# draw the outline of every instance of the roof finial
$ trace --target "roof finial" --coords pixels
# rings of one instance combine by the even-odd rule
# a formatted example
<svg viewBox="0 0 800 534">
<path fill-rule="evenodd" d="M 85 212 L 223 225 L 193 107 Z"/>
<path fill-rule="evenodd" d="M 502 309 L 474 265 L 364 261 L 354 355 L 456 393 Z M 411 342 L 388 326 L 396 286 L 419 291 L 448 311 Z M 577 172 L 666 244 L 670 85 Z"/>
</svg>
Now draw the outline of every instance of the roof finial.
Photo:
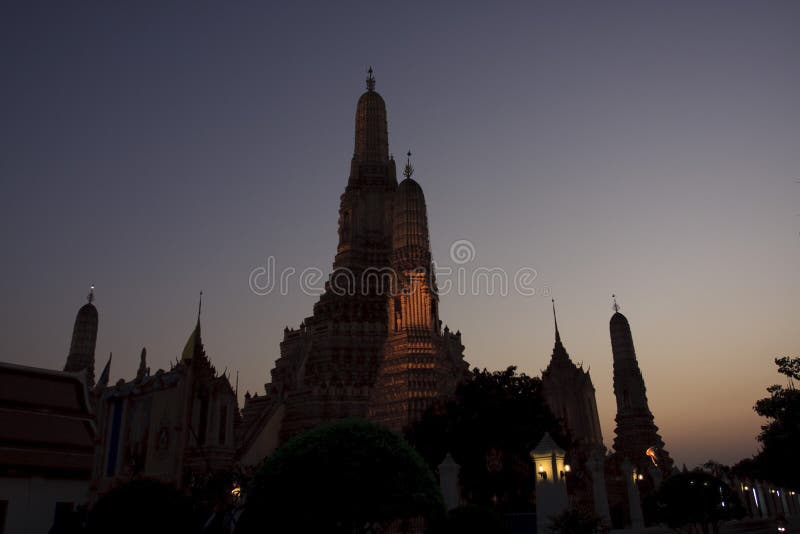
<svg viewBox="0 0 800 534">
<path fill-rule="evenodd" d="M 616 295 L 614 294 L 612 294 L 613 301 L 613 305 L 612 307 L 614 311 L 618 313 L 620 309 L 620 307 L 617 302 L 616 299 Z"/>
<path fill-rule="evenodd" d="M 370 66 L 368 70 L 368 75 L 366 80 L 367 86 L 368 91 L 374 91 L 375 89 L 375 78 L 374 78 L 372 66 Z"/>
<path fill-rule="evenodd" d="M 94 299 L 95 299 L 94 292 L 94 285 L 90 285 L 90 290 L 88 295 L 87 298 L 88 303 L 93 303 Z"/>
<path fill-rule="evenodd" d="M 412 167 L 410 163 L 410 158 L 412 154 L 410 150 L 407 153 L 407 162 L 405 168 L 403 172 L 404 176 L 408 179 L 410 178 L 414 171 L 413 165 Z"/>
<path fill-rule="evenodd" d="M 203 291 L 201 290 L 199 295 L 198 314 L 197 320 L 200 321 L 200 318 L 202 306 L 202 299 Z"/>
<path fill-rule="evenodd" d="M 551 300 L 552 303 L 554 320 L 555 332 L 556 343 L 560 343 L 561 342 L 559 330 L 558 329 L 556 312 L 555 307 L 554 300 L 552 297 Z"/>
</svg>

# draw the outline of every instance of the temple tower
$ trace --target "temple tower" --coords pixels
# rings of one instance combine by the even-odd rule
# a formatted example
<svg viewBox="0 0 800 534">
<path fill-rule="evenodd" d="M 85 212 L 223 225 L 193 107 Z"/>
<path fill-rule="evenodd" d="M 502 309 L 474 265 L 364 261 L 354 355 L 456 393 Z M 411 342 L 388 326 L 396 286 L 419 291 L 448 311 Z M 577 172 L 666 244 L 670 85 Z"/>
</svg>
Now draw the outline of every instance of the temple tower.
<svg viewBox="0 0 800 534">
<path fill-rule="evenodd" d="M 91 286 L 87 299 L 87 303 L 80 308 L 76 316 L 69 352 L 64 370 L 68 372 L 77 372 L 86 371 L 89 389 L 94 385 L 94 372 L 95 350 L 99 320 L 97 308 L 93 305 L 94 297 L 94 286 Z"/>
<path fill-rule="evenodd" d="M 375 80 L 371 67 L 367 79 L 367 90 L 358 100 L 355 119 L 355 140 L 348 184 L 340 200 L 339 219 L 339 243 L 334 263 L 334 271 L 346 269 L 358 276 L 365 268 L 388 267 L 391 250 L 391 222 L 390 217 L 392 196 L 397 187 L 395 160 L 389 155 L 387 117 L 385 102 L 379 93 L 375 91 Z M 348 281 L 342 277 L 340 284 Z"/>
<path fill-rule="evenodd" d="M 640 473 L 648 472 L 651 466 L 657 466 L 659 470 L 666 473 L 670 472 L 673 461 L 664 447 L 664 443 L 654 422 L 654 417 L 649 409 L 643 377 L 638 364 L 629 323 L 626 317 L 619 312 L 619 306 L 614 299 L 614 314 L 610 321 L 610 333 L 613 356 L 613 372 L 614 390 L 617 406 L 616 426 L 614 444 L 615 453 L 621 460 L 627 458 Z"/>
<path fill-rule="evenodd" d="M 555 332 L 555 342 L 550 362 L 542 377 L 543 394 L 552 412 L 563 421 L 572 438 L 586 455 L 594 447 L 603 447 L 602 433 L 597 409 L 595 391 L 589 372 L 574 364 L 562 343 L 558 327 L 554 300 L 552 300 Z"/>
<path fill-rule="evenodd" d="M 439 330 L 438 297 L 432 271 L 425 199 L 419 184 L 412 180 L 410 161 L 406 168 L 406 179 L 398 187 L 395 162 L 389 151 L 386 104 L 375 88 L 375 79 L 370 68 L 365 88 L 356 105 L 354 147 L 347 184 L 340 198 L 337 247 L 332 272 L 312 313 L 295 328 L 286 327 L 270 382 L 265 384 L 266 398 L 253 397 L 245 407 L 250 415 L 242 433 L 248 458 L 260 458 L 277 443 L 324 422 L 344 418 L 370 418 L 398 430 L 421 413 L 436 398 L 452 392 L 467 370 L 459 334 Z"/>
<path fill-rule="evenodd" d="M 426 409 L 438 399 L 451 394 L 465 371 L 459 341 L 453 336 L 443 334 L 440 328 L 438 310 L 438 297 L 432 263 L 425 198 L 421 186 L 412 177 L 411 152 L 404 171 L 405 178 L 400 184 L 395 195 L 392 217 L 392 291 L 388 303 L 389 328 L 381 365 L 369 408 L 369 418 L 399 432 L 410 423 L 420 418 Z"/>
<path fill-rule="evenodd" d="M 375 382 L 387 331 L 387 308 L 392 237 L 391 219 L 392 201 L 397 185 L 395 163 L 389 154 L 386 106 L 380 94 L 375 91 L 375 79 L 370 68 L 367 80 L 367 90 L 360 97 L 356 107 L 354 148 L 347 185 L 340 199 L 338 230 L 339 240 L 331 276 L 310 317 L 302 322 L 299 329 L 286 329 L 281 347 L 281 357 L 276 363 L 268 393 L 286 405 L 286 415 L 280 431 L 282 440 L 329 420 L 352 417 L 366 417 L 370 391 Z"/>
</svg>

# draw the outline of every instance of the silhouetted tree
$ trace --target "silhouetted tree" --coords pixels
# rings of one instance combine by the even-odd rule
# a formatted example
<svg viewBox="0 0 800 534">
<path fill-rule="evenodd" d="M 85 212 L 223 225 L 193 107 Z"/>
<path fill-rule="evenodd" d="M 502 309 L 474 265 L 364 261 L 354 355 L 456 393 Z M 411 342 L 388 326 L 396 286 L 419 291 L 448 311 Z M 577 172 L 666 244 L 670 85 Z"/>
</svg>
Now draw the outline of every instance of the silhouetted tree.
<svg viewBox="0 0 800 534">
<path fill-rule="evenodd" d="M 702 466 L 702 469 L 716 477 L 720 477 L 720 478 L 724 475 L 728 475 L 731 471 L 731 467 L 720 463 L 712 459 L 708 459 Z"/>
<path fill-rule="evenodd" d="M 444 514 L 443 500 L 436 480 L 422 458 L 398 435 L 385 428 L 359 420 L 348 420 L 321 426 L 294 438 L 278 449 L 259 469 L 248 492 L 246 505 L 237 532 L 253 533 L 270 532 L 306 532 L 345 533 L 368 532 L 379 525 L 398 520 L 422 517 L 431 520 L 441 520 Z"/>
<path fill-rule="evenodd" d="M 707 473 L 695 471 L 675 474 L 662 483 L 655 496 L 655 505 L 656 519 L 681 532 L 700 532 L 704 534 L 717 533 L 721 522 L 744 517 L 745 512 L 737 494 L 720 479 Z"/>
<path fill-rule="evenodd" d="M 191 534 L 197 531 L 193 516 L 191 501 L 173 487 L 154 480 L 135 480 L 114 489 L 99 499 L 89 514 L 87 532 L 91 534 Z"/>
<path fill-rule="evenodd" d="M 546 405 L 542 395 L 540 379 L 517 373 L 514 366 L 502 371 L 473 370 L 470 379 L 457 388 L 454 399 L 443 406 L 433 407 L 415 424 L 408 429 L 406 436 L 432 467 L 437 467 L 448 451 L 461 467 L 460 478 L 465 497 L 469 503 L 487 507 L 494 507 L 501 511 L 524 511 L 532 509 L 532 496 L 535 486 L 534 467 L 529 453 L 547 431 L 566 450 L 571 443 L 561 434 L 557 421 Z"/>
<path fill-rule="evenodd" d="M 794 386 L 794 380 L 800 380 L 800 358 L 775 358 L 779 373 L 788 377 L 788 387 L 773 385 L 766 389 L 771 395 L 757 401 L 754 411 L 769 420 L 763 427 L 758 439 L 764 447 L 755 459 L 756 467 L 762 477 L 776 484 L 794 488 L 800 487 L 800 462 L 797 455 L 800 450 L 800 392 Z"/>
</svg>

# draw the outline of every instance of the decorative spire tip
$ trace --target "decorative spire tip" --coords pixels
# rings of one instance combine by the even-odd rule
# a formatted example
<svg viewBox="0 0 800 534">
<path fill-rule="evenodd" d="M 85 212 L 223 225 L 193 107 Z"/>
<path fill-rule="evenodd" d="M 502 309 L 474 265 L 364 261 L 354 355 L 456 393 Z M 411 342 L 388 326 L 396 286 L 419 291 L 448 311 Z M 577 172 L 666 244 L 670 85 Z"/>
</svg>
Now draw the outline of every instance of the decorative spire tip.
<svg viewBox="0 0 800 534">
<path fill-rule="evenodd" d="M 404 176 L 408 179 L 410 178 L 414 171 L 413 165 L 412 167 L 410 163 L 410 158 L 412 154 L 410 150 L 407 153 L 407 162 L 405 168 L 403 172 Z"/>
<path fill-rule="evenodd" d="M 88 303 L 93 303 L 94 299 L 95 299 L 94 292 L 94 285 L 90 285 L 90 290 L 88 295 L 87 298 Z"/>
<path fill-rule="evenodd" d="M 374 91 L 375 89 L 375 80 L 372 67 L 370 66 L 367 72 L 368 74 L 366 81 L 368 91 Z"/>
<path fill-rule="evenodd" d="M 620 309 L 620 307 L 617 302 L 616 299 L 616 295 L 612 293 L 613 305 L 612 307 L 614 311 L 618 313 Z"/>
<path fill-rule="evenodd" d="M 203 291 L 201 290 L 199 294 L 198 312 L 198 316 L 197 318 L 199 323 L 202 307 L 202 299 Z"/>
</svg>

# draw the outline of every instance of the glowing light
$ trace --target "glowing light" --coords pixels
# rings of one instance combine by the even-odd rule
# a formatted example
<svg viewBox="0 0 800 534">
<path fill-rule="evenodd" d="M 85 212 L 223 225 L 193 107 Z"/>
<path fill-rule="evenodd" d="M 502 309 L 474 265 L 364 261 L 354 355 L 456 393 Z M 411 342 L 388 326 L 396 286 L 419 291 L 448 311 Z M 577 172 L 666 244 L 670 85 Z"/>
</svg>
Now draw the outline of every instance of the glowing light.
<svg viewBox="0 0 800 534">
<path fill-rule="evenodd" d="M 571 470 L 571 468 L 569 464 L 565 464 L 564 468 L 565 472 L 569 473 Z"/>
<path fill-rule="evenodd" d="M 759 508 L 760 508 L 759 502 L 758 499 L 755 488 L 753 488 L 752 491 L 756 507 Z"/>
<path fill-rule="evenodd" d="M 231 490 L 231 495 L 234 497 L 238 499 L 240 497 L 241 493 L 241 489 L 238 483 L 234 483 L 234 485 L 232 489 Z"/>
<path fill-rule="evenodd" d="M 543 465 L 539 465 L 538 470 L 540 473 L 544 472 L 544 468 Z"/>
<path fill-rule="evenodd" d="M 658 467 L 657 458 L 657 452 L 655 447 L 649 447 L 646 451 L 646 455 L 650 458 L 654 466 Z"/>
<path fill-rule="evenodd" d="M 746 485 L 744 487 L 744 491 L 749 491 L 750 488 Z"/>
<path fill-rule="evenodd" d="M 638 476 L 638 480 L 643 480 L 644 478 L 643 474 L 639 474 Z"/>
</svg>

